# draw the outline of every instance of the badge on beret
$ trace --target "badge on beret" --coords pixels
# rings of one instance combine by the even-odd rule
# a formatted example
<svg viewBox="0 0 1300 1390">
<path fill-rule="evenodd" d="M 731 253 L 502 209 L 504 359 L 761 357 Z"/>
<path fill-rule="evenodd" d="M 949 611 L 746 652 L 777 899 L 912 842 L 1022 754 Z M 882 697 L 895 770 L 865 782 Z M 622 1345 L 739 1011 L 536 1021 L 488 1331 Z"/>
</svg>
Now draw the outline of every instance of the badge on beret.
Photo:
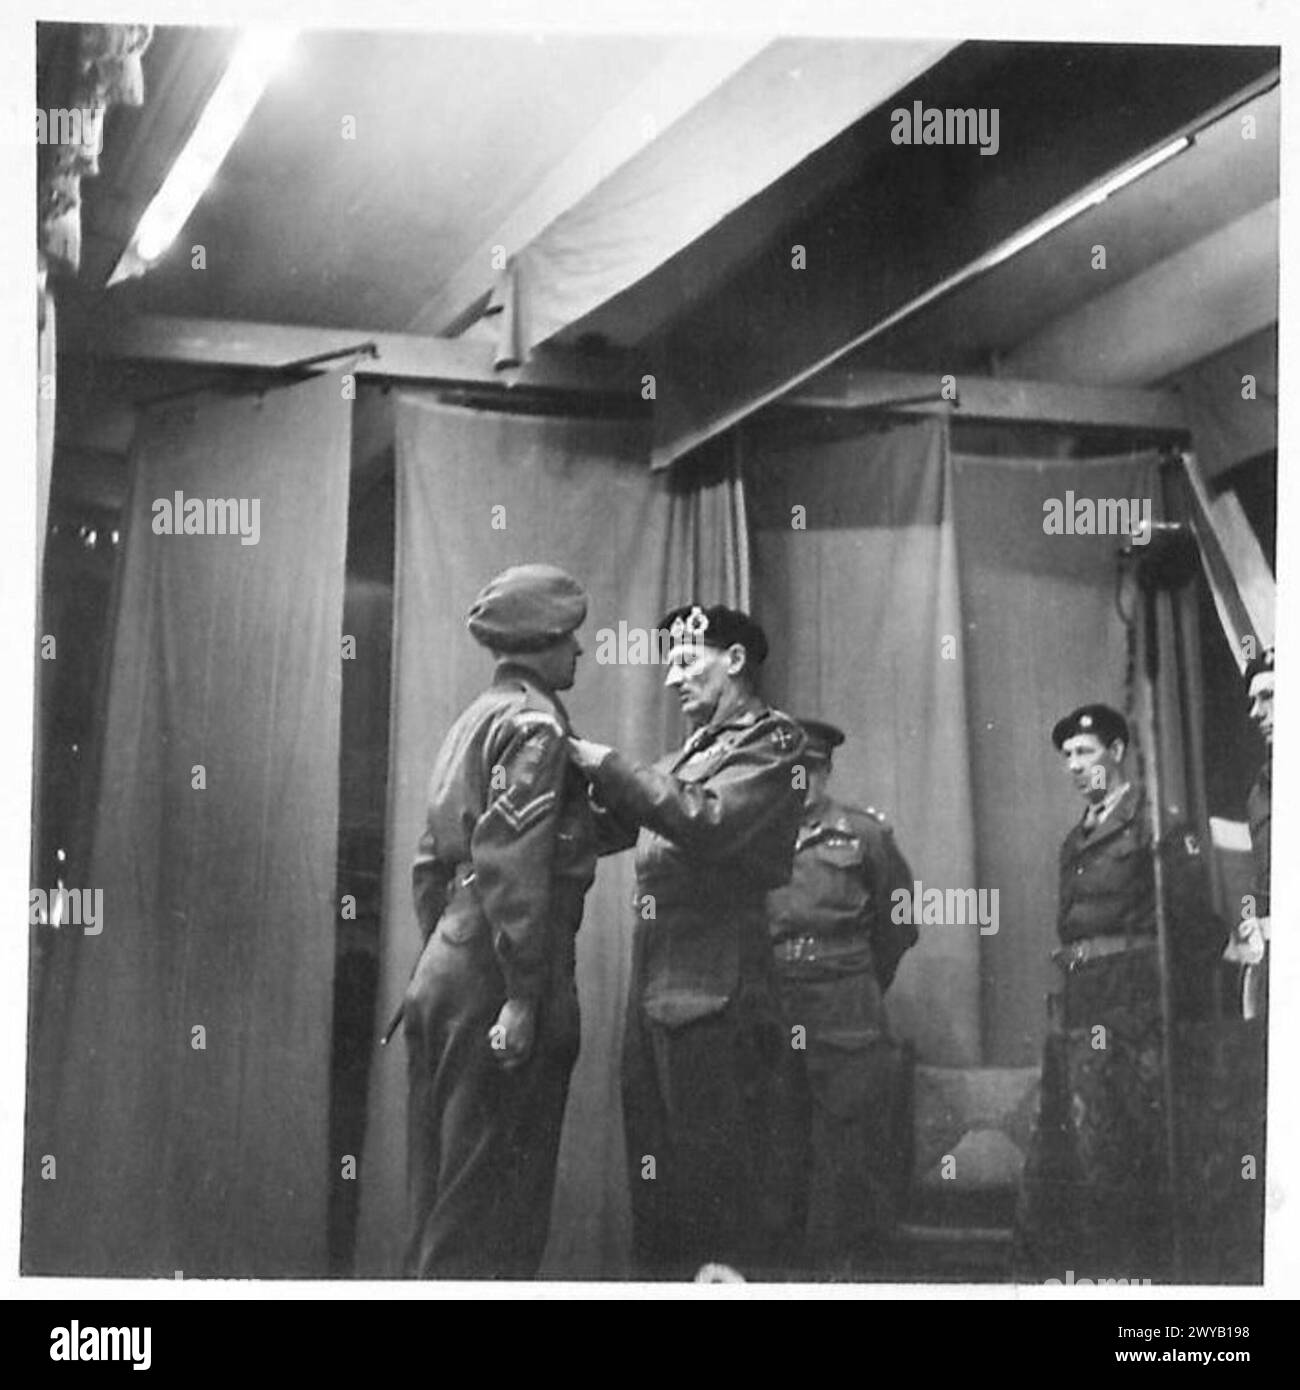
<svg viewBox="0 0 1300 1390">
<path fill-rule="evenodd" d="M 691 640 L 700 640 L 709 629 L 709 619 L 698 604 L 691 609 L 690 614 L 676 618 L 669 629 L 672 640 L 676 643 L 682 642 L 684 638 Z"/>
</svg>

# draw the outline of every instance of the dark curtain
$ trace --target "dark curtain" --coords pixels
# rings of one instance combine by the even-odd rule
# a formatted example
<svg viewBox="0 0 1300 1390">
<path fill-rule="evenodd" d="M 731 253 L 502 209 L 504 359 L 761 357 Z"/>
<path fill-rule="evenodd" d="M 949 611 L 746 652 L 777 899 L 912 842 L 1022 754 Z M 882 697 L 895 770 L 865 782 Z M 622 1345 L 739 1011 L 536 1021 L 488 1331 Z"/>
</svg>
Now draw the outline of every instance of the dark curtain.
<svg viewBox="0 0 1300 1390">
<path fill-rule="evenodd" d="M 598 662 L 598 633 L 627 625 L 651 630 L 668 606 L 691 596 L 698 584 L 705 601 L 740 601 L 744 572 L 738 487 L 725 463 L 683 483 L 647 472 L 648 430 L 642 422 L 496 413 L 441 404 L 433 394 L 410 392 L 396 398 L 397 513 L 393 703 L 390 750 L 389 809 L 378 1010 L 381 1027 L 399 1001 L 417 954 L 419 937 L 411 902 L 410 864 L 424 820 L 426 784 L 437 748 L 458 713 L 491 680 L 492 658 L 467 635 L 464 615 L 480 586 L 505 566 L 537 559 L 565 566 L 592 596 L 575 688 L 563 697 L 577 729 L 643 760 L 657 757 L 682 735 L 661 694 L 662 667 Z M 589 896 L 578 944 L 578 985 L 583 1017 L 582 1048 L 568 1102 L 545 1275 L 572 1279 L 626 1276 L 628 1272 L 628 1220 L 618 1076 L 632 921 L 631 856 L 604 860 Z M 397 1274 L 406 1235 L 406 1054 L 400 1035 L 387 1050 L 377 1050 L 370 1084 L 357 1273 L 371 1277 Z"/>
<path fill-rule="evenodd" d="M 934 420 L 865 426 L 860 417 L 825 421 L 801 414 L 770 417 L 744 435 L 744 468 L 753 534 L 755 607 L 773 645 L 765 678 L 769 699 L 796 716 L 821 717 L 843 726 L 849 738 L 836 755 L 832 792 L 842 800 L 884 811 L 917 878 L 927 887 L 964 888 L 985 882 L 976 877 L 965 680 L 970 642 L 962 623 L 946 423 Z M 906 956 L 888 999 L 895 1031 L 914 1040 L 924 1061 L 961 1067 L 980 1063 L 979 926 L 921 928 L 920 944 Z"/>
<path fill-rule="evenodd" d="M 351 411 L 334 377 L 232 398 L 209 393 L 159 408 L 140 422 L 128 508 L 100 746 L 100 777 L 88 884 L 69 885 L 103 891 L 102 932 L 90 937 L 73 927 L 36 927 L 22 1264 L 25 1273 L 185 1277 L 318 1275 L 325 1272 L 327 1185 L 343 1176 L 327 1137 L 339 770 L 340 647 Z M 153 502 L 187 497 L 257 500 L 260 532 L 254 545 L 235 535 L 155 535 Z"/>
</svg>

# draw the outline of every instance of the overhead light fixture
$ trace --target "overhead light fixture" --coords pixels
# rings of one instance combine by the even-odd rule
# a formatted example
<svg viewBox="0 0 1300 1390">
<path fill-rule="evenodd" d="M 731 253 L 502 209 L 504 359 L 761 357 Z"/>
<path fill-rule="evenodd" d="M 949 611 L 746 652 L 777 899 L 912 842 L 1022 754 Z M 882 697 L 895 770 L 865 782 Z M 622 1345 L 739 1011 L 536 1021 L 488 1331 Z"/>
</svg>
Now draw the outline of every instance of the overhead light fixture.
<svg viewBox="0 0 1300 1390">
<path fill-rule="evenodd" d="M 1014 256 L 1082 213 L 1105 202 L 1111 195 L 1182 152 L 1192 144 L 1192 136 L 1184 135 L 1118 171 L 1099 185 L 1051 211 L 996 247 L 981 264 L 980 269 L 986 270 Z"/>
<path fill-rule="evenodd" d="M 283 65 L 298 34 L 294 29 L 253 29 L 241 34 L 226 70 L 162 184 L 142 216 L 131 239 L 108 280 L 108 286 L 142 275 L 163 255 L 183 227 L 250 116 L 271 77 Z"/>
</svg>

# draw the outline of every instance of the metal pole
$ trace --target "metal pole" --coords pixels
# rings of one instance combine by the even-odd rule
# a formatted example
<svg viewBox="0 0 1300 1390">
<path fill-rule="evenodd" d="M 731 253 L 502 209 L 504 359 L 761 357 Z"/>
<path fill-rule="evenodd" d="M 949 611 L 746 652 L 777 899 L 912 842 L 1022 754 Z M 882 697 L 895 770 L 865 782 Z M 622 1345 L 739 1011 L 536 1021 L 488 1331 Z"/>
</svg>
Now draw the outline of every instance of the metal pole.
<svg viewBox="0 0 1300 1390">
<path fill-rule="evenodd" d="M 1143 646 L 1142 677 L 1143 697 L 1139 707 L 1147 765 L 1146 774 L 1147 806 L 1151 837 L 1160 984 L 1166 1151 L 1170 1204 L 1173 1282 L 1182 1282 L 1184 1263 L 1179 1155 L 1175 1105 L 1173 993 L 1165 869 L 1161 851 L 1163 834 L 1160 729 L 1158 702 L 1159 648 L 1157 600 L 1159 591 L 1149 576 L 1139 576 L 1143 592 L 1141 639 Z"/>
</svg>

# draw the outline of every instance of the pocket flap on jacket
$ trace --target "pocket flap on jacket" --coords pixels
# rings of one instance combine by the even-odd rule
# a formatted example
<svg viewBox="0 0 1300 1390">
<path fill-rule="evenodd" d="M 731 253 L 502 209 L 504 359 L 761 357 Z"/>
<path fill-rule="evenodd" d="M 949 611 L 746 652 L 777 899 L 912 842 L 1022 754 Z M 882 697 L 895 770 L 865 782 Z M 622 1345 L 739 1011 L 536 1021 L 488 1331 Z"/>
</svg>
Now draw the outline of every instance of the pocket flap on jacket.
<svg viewBox="0 0 1300 1390">
<path fill-rule="evenodd" d="M 646 998 L 642 1006 L 645 1014 L 651 1021 L 669 1028 L 676 1028 L 722 1012 L 730 1002 L 729 996 L 682 990 L 661 993 Z"/>
</svg>

